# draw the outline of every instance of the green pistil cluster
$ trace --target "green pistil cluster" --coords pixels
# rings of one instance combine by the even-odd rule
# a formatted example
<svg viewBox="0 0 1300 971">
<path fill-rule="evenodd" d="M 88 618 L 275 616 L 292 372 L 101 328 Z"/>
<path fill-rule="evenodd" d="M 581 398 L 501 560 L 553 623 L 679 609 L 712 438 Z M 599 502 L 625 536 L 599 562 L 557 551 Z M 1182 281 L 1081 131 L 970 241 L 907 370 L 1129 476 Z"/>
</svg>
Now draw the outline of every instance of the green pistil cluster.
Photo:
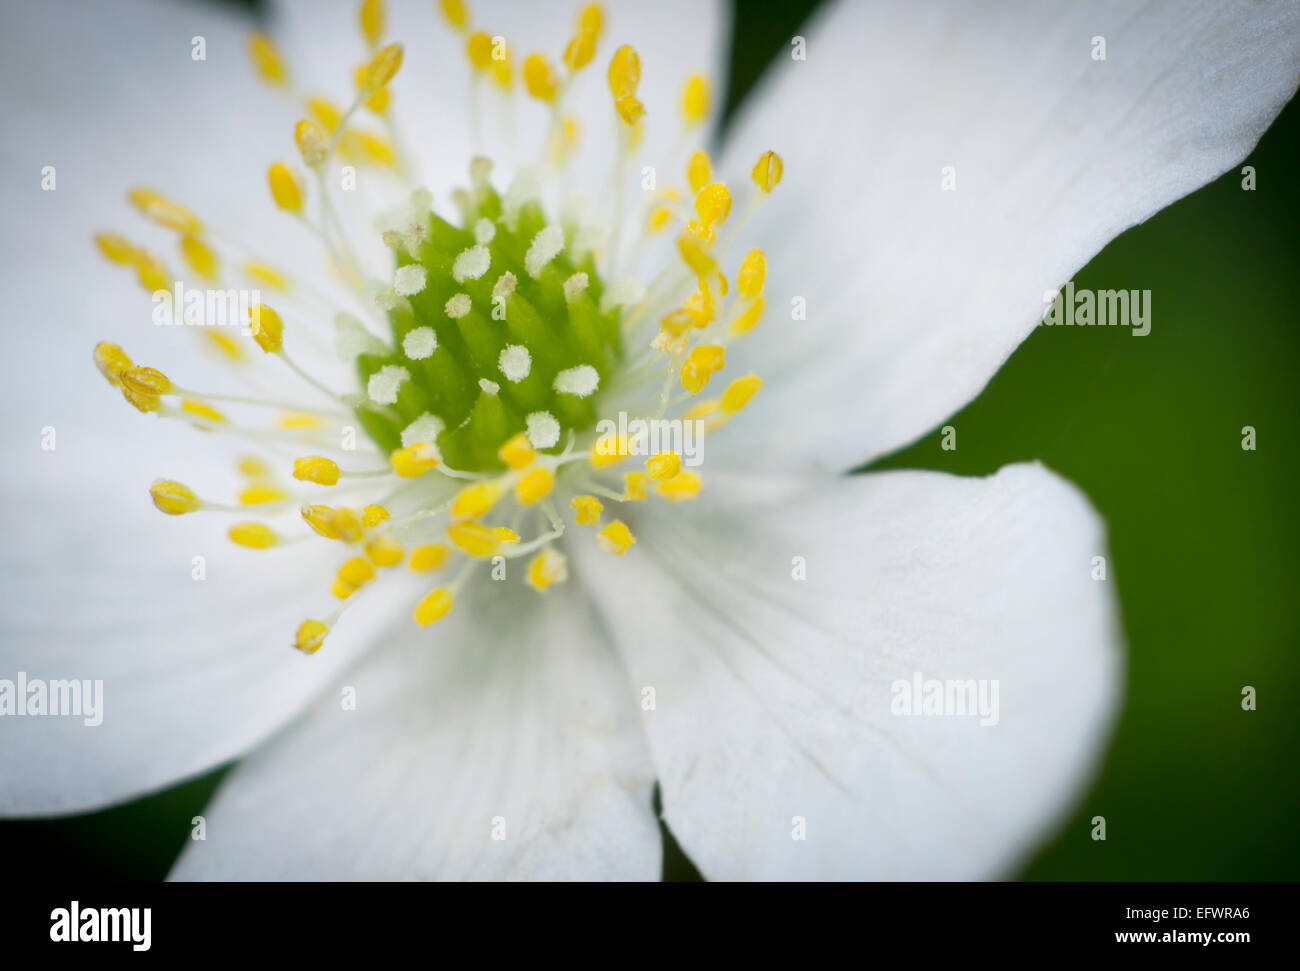
<svg viewBox="0 0 1300 971">
<path fill-rule="evenodd" d="M 622 356 L 618 310 L 600 313 L 602 284 L 589 255 L 574 263 L 567 244 L 573 240 L 574 227 L 565 227 L 566 247 L 533 277 L 526 271 L 525 258 L 536 235 L 548 225 L 538 202 L 524 203 L 511 221 L 503 218 L 502 199 L 486 182 L 460 201 L 464 226 L 458 228 L 431 212 L 425 214 L 428 236 L 414 252 L 398 250 L 398 268 L 417 262 L 426 269 L 426 286 L 416 294 L 399 299 L 388 313 L 394 351 L 389 355 L 361 354 L 356 361 L 364 389 L 371 375 L 389 365 L 404 367 L 411 376 L 399 386 L 397 401 L 382 412 L 369 406 L 358 409 L 358 419 L 375 442 L 388 453 L 401 446 L 401 430 L 426 413 L 439 417 L 445 426 L 436 443 L 446 465 L 463 470 L 500 469 L 499 448 L 510 437 L 526 429 L 527 415 L 548 412 L 562 427 L 558 450 L 570 431 L 579 432 L 595 424 L 597 395 L 583 397 L 554 390 L 558 373 L 584 364 L 596 369 L 603 389 Z M 452 269 L 458 255 L 477 244 L 473 228 L 483 218 L 495 224 L 495 236 L 483 245 L 490 252 L 490 267 L 477 279 L 455 280 Z M 500 353 L 509 345 L 523 345 L 531 356 L 531 368 L 524 379 L 512 382 L 500 371 Z M 403 351 L 405 335 L 420 327 L 434 328 L 438 347 L 424 360 L 410 360 Z M 447 315 L 446 302 L 462 292 L 471 299 L 471 310 L 456 320 Z M 494 286 L 509 271 L 517 281 L 510 295 L 494 301 Z M 566 296 L 564 282 L 579 272 L 587 274 L 586 288 Z M 481 378 L 492 383 L 486 391 L 480 384 Z"/>
</svg>

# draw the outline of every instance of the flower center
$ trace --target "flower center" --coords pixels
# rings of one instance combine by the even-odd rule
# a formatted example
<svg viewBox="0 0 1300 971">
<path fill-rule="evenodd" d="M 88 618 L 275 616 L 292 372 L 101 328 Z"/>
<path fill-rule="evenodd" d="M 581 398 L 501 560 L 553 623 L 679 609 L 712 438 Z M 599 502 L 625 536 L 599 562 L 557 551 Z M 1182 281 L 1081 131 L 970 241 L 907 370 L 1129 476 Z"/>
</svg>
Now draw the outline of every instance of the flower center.
<svg viewBox="0 0 1300 971">
<path fill-rule="evenodd" d="M 430 625 L 453 609 L 458 590 L 484 561 L 495 574 L 524 557 L 523 580 L 540 593 L 568 576 L 563 554 L 554 545 L 570 525 L 593 530 L 600 549 L 621 556 L 637 541 L 624 521 L 605 517 L 607 503 L 690 500 L 702 487 L 688 446 L 738 413 L 762 385 L 755 374 L 735 378 L 715 399 L 698 397 L 725 366 L 727 346 L 753 329 L 763 312 L 764 254 L 753 248 L 736 265 L 733 284 L 722 268 L 738 226 L 731 224 L 732 194 L 702 150 L 686 161 L 686 187 L 648 193 L 626 247 L 621 192 L 610 207 L 612 228 L 547 215 L 546 183 L 558 182 L 577 148 L 578 120 L 564 112 L 565 92 L 595 54 L 605 17 L 597 4 L 582 8 L 560 72 L 540 53 L 523 61 L 522 86 L 551 113 L 546 159 L 521 171 L 504 194 L 492 187 L 490 160 L 477 156 L 469 164 L 470 187 L 453 192 L 456 221 L 439 214 L 429 191 L 404 182 L 409 167 L 391 110 L 389 86 L 404 57 L 401 45 L 380 46 L 385 20 L 382 2 L 364 0 L 359 19 L 371 56 L 356 72 L 356 99 L 344 112 L 313 96 L 294 132 L 303 163 L 316 179 L 320 216 L 313 221 L 304 211 L 305 186 L 291 167 L 277 161 L 267 174 L 277 207 L 297 217 L 323 243 L 331 268 L 351 289 L 355 312 L 337 310 L 330 299 L 245 252 L 239 276 L 275 291 L 293 327 L 268 303 L 252 303 L 245 314 L 251 340 L 314 402 L 183 389 L 157 368 L 136 365 L 118 345 L 105 342 L 94 348 L 98 370 L 141 412 L 251 439 L 266 452 L 290 449 L 293 484 L 275 477 L 275 459 L 248 455 L 239 464 L 247 483 L 233 504 L 203 499 L 179 481 L 158 479 L 150 489 L 156 507 L 172 516 L 199 511 L 283 516 L 289 525 L 246 519 L 228 528 L 233 543 L 263 550 L 319 536 L 347 549 L 329 587 L 337 606 L 300 626 L 293 644 L 314 654 L 346 608 L 387 569 L 448 573 L 412 607 L 416 623 Z M 388 284 L 368 277 L 343 229 L 326 175 L 337 160 L 374 167 L 405 188 L 406 203 L 383 218 L 382 240 L 395 256 Z M 199 216 L 152 189 L 134 189 L 128 197 L 152 221 L 179 233 L 181 255 L 190 272 L 212 286 L 227 287 L 227 239 Z M 606 75 L 621 139 L 613 184 L 619 184 L 645 123 L 638 55 L 626 44 L 612 55 Z M 444 17 L 464 37 L 473 88 L 490 81 L 508 104 L 515 81 L 505 39 L 471 27 L 463 2 L 443 0 Z M 325 309 L 334 316 L 336 350 L 356 368 L 359 386 L 339 392 L 314 376 L 298 357 L 296 330 Z M 182 289 L 157 255 L 113 233 L 96 239 L 110 261 L 131 267 L 153 299 L 177 311 Z M 625 272 L 618 253 L 669 231 L 676 232 L 676 255 L 647 285 Z M 270 40 L 258 35 L 249 44 L 255 68 L 271 85 L 288 86 L 288 68 Z M 697 74 L 682 85 L 681 112 L 689 135 L 707 115 L 708 83 Z M 783 175 L 780 157 L 767 151 L 752 169 L 751 212 Z M 253 367 L 241 343 L 211 328 L 198 331 L 239 368 Z M 264 411 L 279 411 L 275 426 L 233 419 L 227 410 Z M 384 122 L 386 139 L 353 119 L 367 112 Z M 371 441 L 355 442 L 356 423 Z"/>
</svg>

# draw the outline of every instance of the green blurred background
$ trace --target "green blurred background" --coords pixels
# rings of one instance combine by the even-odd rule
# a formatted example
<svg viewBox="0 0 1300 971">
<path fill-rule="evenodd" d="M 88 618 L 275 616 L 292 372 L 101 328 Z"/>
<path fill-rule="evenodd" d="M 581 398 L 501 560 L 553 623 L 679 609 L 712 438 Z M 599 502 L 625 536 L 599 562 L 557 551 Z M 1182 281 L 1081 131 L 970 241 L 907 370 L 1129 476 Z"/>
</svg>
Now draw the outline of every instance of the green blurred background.
<svg viewBox="0 0 1300 971">
<path fill-rule="evenodd" d="M 1038 328 L 976 400 L 947 422 L 958 428 L 958 451 L 942 452 L 937 431 L 871 468 L 928 468 L 982 476 L 1010 462 L 1039 459 L 1084 489 L 1109 524 L 1112 550 L 1108 574 L 1118 591 L 1129 642 L 1127 700 L 1103 770 L 1073 817 L 1021 874 L 1030 880 L 1293 880 L 1300 877 L 1300 765 L 1298 625 L 1300 509 L 1294 499 L 1300 464 L 1300 340 L 1296 290 L 1300 232 L 1300 106 L 1290 105 L 1246 162 L 1257 167 L 1257 190 L 1242 191 L 1239 167 L 1116 240 L 1074 277 L 1077 287 L 1151 289 L 1154 309 L 1151 334 L 1135 340 L 1126 328 Z M 220 772 L 132 804 L 75 819 L 0 823 L 0 842 L 18 874 L 30 869 L 113 879 L 155 880 L 164 877 L 221 777 Z M 739 102 L 773 53 L 785 44 L 815 3 L 742 1 L 738 7 L 729 109 Z M 666 832 L 666 879 L 699 879 Z M 1249 684 L 1258 691 L 1257 711 L 1242 711 L 1241 690 Z M 1107 841 L 1089 838 L 1093 815 L 1107 817 Z M 1241 428 L 1255 426 L 1258 449 L 1243 452 Z"/>
</svg>

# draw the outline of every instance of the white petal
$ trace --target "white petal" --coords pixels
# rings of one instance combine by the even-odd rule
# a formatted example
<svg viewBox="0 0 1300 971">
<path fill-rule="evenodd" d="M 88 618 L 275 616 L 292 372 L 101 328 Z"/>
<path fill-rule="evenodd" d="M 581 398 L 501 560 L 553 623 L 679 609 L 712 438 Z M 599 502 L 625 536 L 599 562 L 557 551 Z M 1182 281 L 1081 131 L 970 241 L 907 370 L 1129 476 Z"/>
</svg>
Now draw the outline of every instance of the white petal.
<svg viewBox="0 0 1300 971">
<path fill-rule="evenodd" d="M 781 451 L 795 461 L 816 459 L 833 468 L 849 468 L 915 439 L 973 398 L 1043 315 L 1043 292 L 1057 289 L 1113 237 L 1226 170 L 1246 155 L 1296 88 L 1300 38 L 1300 4 L 1222 0 L 1188 5 L 1165 2 L 1033 0 L 968 5 L 884 0 L 830 6 L 805 30 L 807 61 L 795 62 L 784 52 L 748 101 L 728 141 L 723 170 L 744 179 L 761 151 L 774 148 L 785 156 L 785 177 L 741 242 L 769 248 L 766 320 L 752 336 L 728 351 L 729 365 L 757 372 L 768 382 L 746 418 L 718 440 L 718 454 L 765 455 L 774 429 L 784 432 Z M 1093 37 L 1106 37 L 1106 61 L 1092 60 Z M 807 300 L 807 321 L 792 320 L 792 299 Z M 956 192 L 940 189 L 946 166 L 955 168 Z M 1114 280 L 1110 285 L 1142 288 L 1141 280 Z"/>
<path fill-rule="evenodd" d="M 616 562 L 585 545 L 577 573 L 605 613 L 635 687 L 654 687 L 658 707 L 644 714 L 669 826 L 706 877 L 718 879 L 793 878 L 987 878 L 1006 873 L 1076 798 L 1105 739 L 1120 689 L 1115 600 L 1109 583 L 1091 580 L 1092 557 L 1107 555 L 1101 522 L 1080 494 L 1040 466 L 1010 466 L 989 479 L 965 479 L 920 471 L 779 483 L 709 481 L 699 505 L 651 506 L 631 553 Z M 998 682 L 998 721 L 985 728 L 976 717 L 892 715 L 891 686 L 919 674 L 926 679 Z M 806 826 L 806 840 L 793 839 L 798 816 Z M 796 580 L 797 557 L 806 564 L 806 580 Z"/>
<path fill-rule="evenodd" d="M 495 584 L 482 575 L 445 619 L 422 630 L 404 616 L 389 646 L 356 671 L 300 725 L 234 770 L 207 811 L 207 841 L 191 843 L 172 876 L 182 879 L 388 879 L 656 879 L 660 869 L 660 837 L 651 806 L 653 774 L 635 713 L 636 699 L 580 591 L 559 587 L 540 597 L 514 580 Z M 345 710 L 340 691 L 355 688 L 356 709 Z"/>
</svg>

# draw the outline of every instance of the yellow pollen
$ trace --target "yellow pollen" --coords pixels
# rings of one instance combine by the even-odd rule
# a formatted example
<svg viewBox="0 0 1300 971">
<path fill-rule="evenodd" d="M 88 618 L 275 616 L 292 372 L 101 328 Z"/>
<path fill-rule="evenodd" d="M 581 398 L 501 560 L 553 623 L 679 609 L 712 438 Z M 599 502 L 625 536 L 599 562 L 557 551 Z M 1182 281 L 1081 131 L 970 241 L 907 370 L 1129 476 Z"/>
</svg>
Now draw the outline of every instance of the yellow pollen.
<svg viewBox="0 0 1300 971">
<path fill-rule="evenodd" d="M 218 352 L 232 362 L 240 362 L 244 357 L 241 347 L 231 336 L 211 330 L 202 330 L 200 335 Z"/>
<path fill-rule="evenodd" d="M 646 484 L 649 476 L 644 472 L 636 471 L 623 474 L 625 487 L 623 498 L 627 501 L 646 500 Z"/>
<path fill-rule="evenodd" d="M 681 470 L 681 458 L 679 454 L 671 451 L 665 451 L 656 454 L 647 459 L 646 466 L 646 472 L 650 479 L 656 481 L 661 481 L 669 479 L 676 475 Z"/>
<path fill-rule="evenodd" d="M 395 474 L 404 478 L 414 478 L 423 474 L 437 465 L 439 461 L 436 448 L 429 443 L 417 443 L 396 450 L 390 454 L 390 465 Z"/>
<path fill-rule="evenodd" d="M 328 539 L 340 540 L 346 543 L 354 543 L 361 539 L 363 532 L 361 524 L 353 510 L 345 508 L 337 508 L 316 504 L 305 504 L 299 510 L 305 522 L 319 535 Z"/>
<path fill-rule="evenodd" d="M 303 622 L 297 630 L 295 640 L 295 647 L 307 654 L 314 654 L 323 643 L 330 629 L 328 625 L 318 620 L 310 619 Z"/>
<path fill-rule="evenodd" d="M 398 540 L 386 534 L 369 538 L 365 544 L 365 551 L 370 560 L 375 566 L 383 568 L 397 565 L 401 563 L 404 555 L 404 550 L 402 545 Z"/>
<path fill-rule="evenodd" d="M 627 526 L 620 520 L 614 520 L 601 530 L 597 537 L 600 547 L 603 551 L 617 555 L 623 555 L 629 547 L 637 542 Z"/>
<path fill-rule="evenodd" d="M 377 46 L 385 31 L 385 12 L 383 0 L 363 0 L 360 6 L 358 15 L 360 28 L 369 46 L 373 47 Z"/>
<path fill-rule="evenodd" d="M 764 298 L 759 296 L 739 315 L 733 320 L 729 328 L 731 336 L 739 336 L 749 332 L 757 325 L 765 306 Z"/>
<path fill-rule="evenodd" d="M 731 415 L 741 411 L 763 385 L 761 380 L 756 374 L 749 374 L 731 382 L 723 393 L 719 402 L 719 407 L 724 414 Z"/>
<path fill-rule="evenodd" d="M 138 281 L 146 291 L 152 294 L 158 290 L 171 291 L 171 276 L 164 263 L 155 255 L 143 249 L 136 249 L 133 258 L 133 265 L 136 271 Z"/>
<path fill-rule="evenodd" d="M 122 372 L 120 376 L 123 386 L 139 395 L 156 396 L 166 394 L 172 389 L 172 384 L 167 376 L 155 368 L 143 366 L 133 366 Z"/>
<path fill-rule="evenodd" d="M 273 473 L 270 467 L 256 456 L 247 455 L 238 459 L 237 470 L 240 475 L 252 479 L 266 479 L 271 477 Z"/>
<path fill-rule="evenodd" d="M 697 236 L 686 230 L 678 238 L 677 242 L 679 253 L 686 264 L 699 277 L 711 275 L 716 270 L 717 264 L 710 252 Z"/>
<path fill-rule="evenodd" d="M 342 120 L 342 114 L 336 106 L 326 98 L 316 96 L 308 99 L 307 105 L 310 112 L 327 132 L 332 134 L 336 131 Z"/>
<path fill-rule="evenodd" d="M 492 56 L 493 42 L 490 35 L 482 31 L 478 31 L 470 35 L 466 43 L 466 51 L 469 60 L 474 69 L 480 72 L 488 72 L 493 66 Z"/>
<path fill-rule="evenodd" d="M 374 579 L 375 573 L 373 566 L 365 557 L 356 556 L 343 563 L 339 568 L 336 575 L 337 580 L 354 588 L 358 588 Z"/>
<path fill-rule="evenodd" d="M 604 17 L 602 7 L 595 2 L 584 6 L 579 15 L 577 29 L 579 33 L 589 33 L 598 39 L 602 30 Z"/>
<path fill-rule="evenodd" d="M 243 489 L 239 495 L 239 502 L 243 505 L 257 505 L 281 501 L 287 498 L 287 493 L 279 487 L 273 484 L 263 482 L 250 485 Z"/>
<path fill-rule="evenodd" d="M 279 541 L 277 534 L 267 525 L 254 522 L 246 522 L 233 525 L 229 530 L 229 538 L 238 545 L 254 549 L 265 549 L 275 546 Z"/>
<path fill-rule="evenodd" d="M 364 507 L 361 520 L 362 524 L 365 528 L 372 528 L 391 518 L 389 511 L 383 506 L 378 504 L 369 504 Z"/>
<path fill-rule="evenodd" d="M 462 0 L 440 0 L 440 7 L 443 14 L 449 24 L 458 30 L 464 30 L 468 23 L 468 16 L 466 6 Z"/>
<path fill-rule="evenodd" d="M 286 290 L 288 286 L 287 279 L 270 265 L 257 261 L 249 261 L 243 266 L 244 272 L 258 281 L 278 290 Z"/>
<path fill-rule="evenodd" d="M 437 587 L 428 593 L 414 608 L 413 615 L 416 622 L 422 626 L 427 626 L 439 620 L 447 614 L 454 607 L 454 597 L 450 590 L 444 587 Z"/>
<path fill-rule="evenodd" d="M 331 583 L 331 591 L 339 600 L 345 600 L 356 592 L 356 588 L 340 580 L 336 579 Z"/>
<path fill-rule="evenodd" d="M 538 52 L 528 56 L 523 65 L 523 78 L 525 86 L 530 95 L 542 101 L 551 102 L 557 97 L 559 88 L 555 73 L 546 57 Z"/>
<path fill-rule="evenodd" d="M 322 427 L 325 423 L 319 416 L 306 412 L 286 411 L 279 414 L 276 422 L 277 426 L 283 429 L 306 429 Z"/>
<path fill-rule="evenodd" d="M 752 179 L 761 191 L 768 194 L 780 182 L 783 174 L 783 162 L 780 156 L 774 152 L 769 150 L 761 155 L 754 167 L 751 174 Z"/>
<path fill-rule="evenodd" d="M 168 515 L 181 515 L 195 511 L 200 508 L 201 502 L 189 488 L 183 484 L 172 480 L 160 480 L 155 481 L 149 489 L 155 508 Z"/>
<path fill-rule="evenodd" d="M 227 420 L 224 415 L 216 409 L 202 402 L 190 399 L 182 399 L 181 408 L 184 412 L 214 423 L 223 423 Z"/>
<path fill-rule="evenodd" d="M 403 55 L 403 47 L 399 42 L 385 46 L 377 51 L 367 67 L 361 87 L 362 98 L 367 98 L 375 92 L 387 85 L 401 66 Z"/>
<path fill-rule="evenodd" d="M 293 478 L 303 481 L 307 481 L 326 486 L 332 486 L 336 484 L 339 478 L 340 472 L 339 466 L 329 458 L 317 455 L 295 459 L 293 467 Z"/>
<path fill-rule="evenodd" d="M 129 191 L 128 196 L 130 202 L 140 211 L 154 222 L 166 228 L 187 234 L 194 234 L 201 231 L 202 226 L 198 218 L 188 209 L 170 200 L 160 193 L 148 188 L 138 187 Z"/>
<path fill-rule="evenodd" d="M 122 374 L 133 366 L 131 359 L 118 345 L 110 342 L 100 342 L 94 347 L 93 357 L 96 367 L 105 378 L 114 386 L 122 386 Z"/>
<path fill-rule="evenodd" d="M 635 95 L 640 82 L 640 59 L 635 50 L 629 45 L 623 45 L 616 50 L 611 60 L 608 72 L 608 81 L 610 89 L 616 99 Z"/>
<path fill-rule="evenodd" d="M 688 183 L 692 192 L 697 193 L 712 181 L 712 166 L 708 154 L 702 150 L 696 150 L 689 158 L 686 171 Z"/>
<path fill-rule="evenodd" d="M 100 233 L 94 237 L 96 244 L 104 256 L 114 263 L 122 265 L 130 263 L 135 259 L 136 247 L 120 234 Z"/>
<path fill-rule="evenodd" d="M 710 101 L 710 90 L 708 81 L 702 74 L 694 74 L 688 78 L 682 93 L 682 112 L 685 123 L 688 127 L 694 127 L 704 120 L 708 112 Z"/>
<path fill-rule="evenodd" d="M 551 493 L 554 483 L 554 475 L 550 468 L 542 465 L 533 467 L 520 478 L 515 486 L 516 496 L 520 504 L 525 506 L 534 504 Z"/>
<path fill-rule="evenodd" d="M 480 558 L 490 556 L 497 552 L 501 544 L 501 539 L 492 529 L 472 520 L 452 522 L 447 528 L 447 536 L 453 544 L 468 555 Z"/>
<path fill-rule="evenodd" d="M 142 413 L 148 413 L 160 410 L 162 405 L 159 396 L 137 392 L 124 384 L 121 388 L 124 399 Z"/>
<path fill-rule="evenodd" d="M 216 279 L 218 268 L 218 261 L 215 253 L 202 239 L 193 235 L 186 235 L 182 237 L 180 247 L 184 261 L 195 273 L 209 281 Z"/>
<path fill-rule="evenodd" d="M 482 515 L 492 508 L 500 498 L 501 488 L 497 482 L 489 480 L 475 483 L 464 488 L 452 499 L 451 516 L 456 519 L 473 519 Z"/>
<path fill-rule="evenodd" d="M 326 135 L 319 125 L 308 119 L 300 119 L 295 126 L 294 137 L 303 161 L 308 167 L 313 168 L 325 162 L 328 155 L 328 140 Z"/>
<path fill-rule="evenodd" d="M 596 49 L 597 38 L 594 33 L 580 29 L 576 35 L 569 41 L 563 57 L 563 61 L 570 72 L 576 72 L 587 65 L 594 57 Z"/>
<path fill-rule="evenodd" d="M 761 295 L 765 280 L 766 264 L 764 251 L 756 248 L 750 250 L 746 255 L 739 268 L 736 281 L 738 294 L 746 300 L 751 300 Z"/>
<path fill-rule="evenodd" d="M 259 76 L 268 83 L 282 85 L 288 82 L 288 72 L 283 58 L 271 39 L 266 34 L 254 33 L 248 39 L 248 53 Z"/>
<path fill-rule="evenodd" d="M 701 345 L 692 349 L 687 361 L 681 366 L 681 386 L 690 393 L 698 393 L 710 380 L 711 376 L 725 366 L 724 348 L 718 345 Z"/>
<path fill-rule="evenodd" d="M 659 484 L 658 491 L 663 498 L 671 502 L 676 502 L 694 499 L 698 494 L 701 484 L 699 477 L 689 471 L 683 470 L 670 479 Z"/>
<path fill-rule="evenodd" d="M 411 570 L 418 572 L 427 572 L 438 568 L 446 561 L 449 552 L 446 546 L 442 544 L 429 544 L 416 547 L 412 550 L 408 565 Z"/>
<path fill-rule="evenodd" d="M 385 113 L 388 107 L 390 99 L 390 94 L 387 88 L 381 88 L 372 95 L 365 102 L 366 107 L 376 113 L 381 115 Z M 354 78 L 357 90 L 360 95 L 367 76 L 368 65 L 364 64 L 357 67 L 354 73 Z"/>
<path fill-rule="evenodd" d="M 557 551 L 545 549 L 529 562 L 525 578 L 527 583 L 539 592 L 543 592 L 552 584 L 562 582 L 567 579 L 567 567 L 565 557 Z"/>
<path fill-rule="evenodd" d="M 732 201 L 729 191 L 724 183 L 713 182 L 703 187 L 698 193 L 695 200 L 695 207 L 701 223 L 706 229 L 711 230 L 725 221 L 730 213 Z"/>
<path fill-rule="evenodd" d="M 575 522 L 580 525 L 597 525 L 603 510 L 603 505 L 595 496 L 585 495 L 578 495 L 573 498 L 570 504 L 575 513 Z"/>
<path fill-rule="evenodd" d="M 519 433 L 506 441 L 499 450 L 498 454 L 502 461 L 510 468 L 516 470 L 523 469 L 532 463 L 537 457 L 537 452 L 531 447 L 527 434 Z"/>
<path fill-rule="evenodd" d="M 629 444 L 626 437 L 612 433 L 601 436 L 593 445 L 590 461 L 594 468 L 604 468 L 618 463 L 624 460 L 629 454 Z"/>
<path fill-rule="evenodd" d="M 254 340 L 267 354 L 281 351 L 283 344 L 283 325 L 278 313 L 272 308 L 264 304 L 257 304 L 249 308 L 250 326 Z"/>
<path fill-rule="evenodd" d="M 278 207 L 286 211 L 296 213 L 301 212 L 303 202 L 301 189 L 296 178 L 288 167 L 284 163 L 276 162 L 268 168 L 268 181 L 273 198 Z"/>
<path fill-rule="evenodd" d="M 516 544 L 519 540 L 518 534 L 513 530 L 507 527 L 498 526 L 489 528 L 494 537 L 495 536 L 499 543 L 503 545 Z"/>
</svg>

